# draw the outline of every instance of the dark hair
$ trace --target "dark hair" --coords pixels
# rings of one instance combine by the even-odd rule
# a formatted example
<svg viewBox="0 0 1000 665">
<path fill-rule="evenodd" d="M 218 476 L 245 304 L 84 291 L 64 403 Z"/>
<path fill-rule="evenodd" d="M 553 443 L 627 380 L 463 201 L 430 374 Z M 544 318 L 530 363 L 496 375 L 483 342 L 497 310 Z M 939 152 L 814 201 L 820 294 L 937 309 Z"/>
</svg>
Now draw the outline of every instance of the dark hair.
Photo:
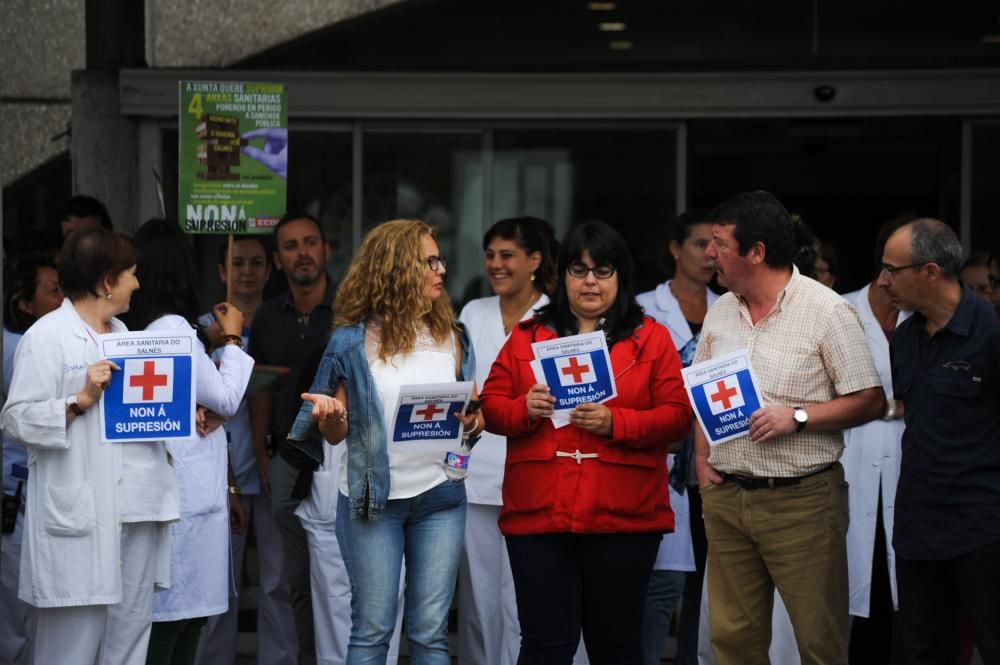
<svg viewBox="0 0 1000 665">
<path fill-rule="evenodd" d="M 248 240 L 255 241 L 263 248 L 265 259 L 269 260 L 270 252 L 265 237 L 258 235 L 235 236 L 233 240 L 234 246 L 236 242 Z M 223 267 L 226 263 L 228 248 L 228 240 L 224 240 L 219 246 L 218 253 L 218 264 Z"/>
<path fill-rule="evenodd" d="M 634 268 L 632 259 L 624 239 L 616 229 L 600 221 L 584 223 L 571 229 L 563 241 L 559 250 L 557 284 L 549 305 L 539 309 L 537 323 L 551 327 L 561 336 L 576 334 L 578 330 L 578 321 L 571 311 L 566 290 L 566 277 L 569 264 L 580 259 L 585 250 L 596 265 L 610 265 L 615 268 L 618 279 L 618 289 L 616 299 L 605 315 L 604 329 L 609 345 L 626 338 L 643 323 L 644 316 L 643 311 L 636 301 L 634 290 Z M 521 326 L 533 325 L 530 321 Z"/>
<path fill-rule="evenodd" d="M 970 255 L 963 263 L 960 272 L 965 270 L 966 268 L 977 267 L 989 267 L 990 255 L 982 251 L 973 251 Z"/>
<path fill-rule="evenodd" d="M 551 226 L 546 221 L 539 218 L 528 216 L 499 220 L 486 231 L 483 238 L 483 251 L 487 249 L 490 242 L 497 237 L 514 242 L 529 255 L 539 251 L 542 260 L 534 274 L 538 288 L 549 296 L 553 293 L 557 280 L 555 264 L 555 255 L 557 243 Z"/>
<path fill-rule="evenodd" d="M 878 230 L 876 236 L 874 252 L 874 271 L 877 277 L 881 273 L 884 250 L 886 244 L 889 238 L 895 231 L 918 218 L 914 212 L 905 212 L 883 223 Z"/>
<path fill-rule="evenodd" d="M 59 282 L 65 296 L 74 302 L 90 294 L 98 298 L 96 287 L 99 281 L 106 277 L 116 281 L 120 273 L 137 264 L 137 249 L 133 241 L 123 234 L 113 232 L 103 227 L 79 230 L 69 236 L 58 260 Z"/>
<path fill-rule="evenodd" d="M 799 247 L 796 243 L 796 235 L 791 216 L 780 202 L 769 192 L 759 190 L 739 194 L 721 203 L 712 210 L 711 216 L 713 223 L 725 225 L 735 225 L 734 237 L 739 246 L 739 252 L 742 257 L 758 242 L 765 246 L 764 263 L 773 268 L 786 268 L 792 266 Z"/>
<path fill-rule="evenodd" d="M 713 220 L 710 215 L 710 211 L 703 209 L 692 209 L 679 214 L 670 226 L 669 240 L 681 244 L 689 238 L 692 232 L 694 226 L 702 224 L 711 224 Z"/>
<path fill-rule="evenodd" d="M 674 241 L 681 246 L 690 236 L 695 226 L 703 224 L 711 224 L 712 220 L 709 211 L 704 209 L 692 209 L 682 213 L 675 218 L 669 229 L 668 242 L 664 249 L 661 261 L 661 266 L 669 276 L 676 273 L 676 263 L 670 251 L 669 244 Z"/>
<path fill-rule="evenodd" d="M 305 212 L 293 210 L 287 212 L 280 219 L 273 229 L 273 236 L 276 242 L 280 228 L 293 221 L 304 219 L 311 221 L 318 229 L 321 241 L 325 244 L 325 234 L 322 226 L 314 216 Z"/>
<path fill-rule="evenodd" d="M 792 215 L 794 238 L 797 249 L 793 263 L 802 275 L 815 279 L 816 275 L 815 264 L 822 252 L 822 244 L 812 229 L 803 221 L 798 214 Z"/>
<path fill-rule="evenodd" d="M 995 248 L 989 253 L 988 258 L 988 267 L 990 267 L 994 261 L 1000 261 L 1000 248 Z"/>
<path fill-rule="evenodd" d="M 39 252 L 17 257 L 7 263 L 5 267 L 4 282 L 5 291 L 3 311 L 4 325 L 8 330 L 18 333 L 22 333 L 35 322 L 36 317 L 18 307 L 21 302 L 30 301 L 34 296 L 37 289 L 37 273 L 41 267 L 57 268 L 52 254 Z"/>
<path fill-rule="evenodd" d="M 77 195 L 70 198 L 63 206 L 60 210 L 59 217 L 59 222 L 67 220 L 70 216 L 77 217 L 97 217 L 102 227 L 108 230 L 112 230 L 112 223 L 107 209 L 103 203 L 94 197 L 83 195 Z"/>
<path fill-rule="evenodd" d="M 199 293 L 193 251 L 186 236 L 175 221 L 163 219 L 151 219 L 141 226 L 135 234 L 135 241 L 139 251 L 136 276 L 140 286 L 132 297 L 129 311 L 120 317 L 131 330 L 143 330 L 152 322 L 167 314 L 180 315 L 196 328 L 199 311 Z"/>
</svg>

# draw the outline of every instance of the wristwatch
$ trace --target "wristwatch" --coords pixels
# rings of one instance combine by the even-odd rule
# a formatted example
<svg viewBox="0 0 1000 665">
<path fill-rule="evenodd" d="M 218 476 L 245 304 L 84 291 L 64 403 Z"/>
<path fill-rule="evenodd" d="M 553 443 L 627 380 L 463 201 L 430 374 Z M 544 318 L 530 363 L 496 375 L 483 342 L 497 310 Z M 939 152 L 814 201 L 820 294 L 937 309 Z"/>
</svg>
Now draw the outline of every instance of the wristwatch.
<svg viewBox="0 0 1000 665">
<path fill-rule="evenodd" d="M 82 416 L 86 412 L 79 406 L 77 394 L 71 394 L 65 398 L 65 406 L 77 416 Z"/>
<path fill-rule="evenodd" d="M 896 400 L 892 399 L 887 399 L 887 404 L 885 412 L 882 420 L 890 421 L 895 419 L 897 408 Z"/>
<path fill-rule="evenodd" d="M 801 407 L 794 407 L 793 416 L 796 423 L 796 432 L 802 432 L 806 427 L 808 420 L 808 413 Z"/>
</svg>

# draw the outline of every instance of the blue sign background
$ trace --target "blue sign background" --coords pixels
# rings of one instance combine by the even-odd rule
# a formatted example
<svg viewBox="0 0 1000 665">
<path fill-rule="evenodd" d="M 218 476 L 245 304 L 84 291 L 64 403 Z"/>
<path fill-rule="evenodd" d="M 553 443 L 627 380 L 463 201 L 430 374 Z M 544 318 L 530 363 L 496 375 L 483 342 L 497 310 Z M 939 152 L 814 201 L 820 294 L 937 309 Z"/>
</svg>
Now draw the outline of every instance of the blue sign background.
<svg viewBox="0 0 1000 665">
<path fill-rule="evenodd" d="M 107 440 L 128 441 L 152 441 L 193 436 L 191 383 L 192 363 L 191 356 L 163 356 L 155 356 L 156 359 L 172 358 L 174 367 L 173 380 L 173 402 L 144 402 L 140 404 L 123 404 L 124 380 L 124 371 L 112 371 L 112 379 L 103 397 L 105 414 L 105 436 Z M 161 423 L 167 422 L 179 424 L 177 429 L 170 428 L 159 431 L 146 431 L 118 432 L 115 427 L 115 423 Z M 153 416 L 131 416 L 130 409 L 151 407 Z M 124 369 L 125 357 L 108 359 Z M 152 360 L 152 356 L 128 356 L 129 359 Z M 162 407 L 165 415 L 157 415 Z"/>
<path fill-rule="evenodd" d="M 392 439 L 395 442 L 405 442 L 430 439 L 456 439 L 459 435 L 460 422 L 451 414 L 462 411 L 464 407 L 464 401 L 451 402 L 447 409 L 447 417 L 443 420 L 425 422 L 439 424 L 440 428 L 428 429 L 421 429 L 416 426 L 422 423 L 411 423 L 410 420 L 414 407 L 426 406 L 422 404 L 405 404 L 400 406 Z M 410 435 L 404 438 L 404 434 Z"/>
<path fill-rule="evenodd" d="M 594 382 L 586 382 L 568 386 L 562 386 L 559 376 L 559 369 L 556 364 L 556 360 L 559 356 L 550 357 L 541 359 L 542 369 L 551 394 L 556 398 L 555 410 L 571 410 L 579 404 L 587 403 L 605 399 L 611 395 L 612 391 L 610 379 L 611 375 L 603 351 L 585 353 L 590 359 L 596 379 Z M 580 394 L 574 394 L 570 390 L 576 390 L 582 387 L 588 390 Z M 583 354 L 568 354 L 572 355 L 585 355 Z M 592 393 L 589 388 L 594 388 Z"/>
<path fill-rule="evenodd" d="M 734 375 L 728 375 L 721 377 L 716 377 L 707 383 L 692 387 L 691 391 L 694 404 L 701 418 L 710 441 L 714 442 L 718 439 L 729 437 L 738 432 L 745 433 L 749 430 L 749 418 L 752 413 L 762 407 L 754 387 L 749 369 L 744 369 L 735 373 L 745 405 L 717 413 L 712 414 L 706 390 L 706 385 L 714 389 L 718 380 Z M 728 415 L 738 410 L 742 409 L 746 422 L 742 427 L 735 429 L 730 426 L 738 419 L 722 420 Z M 720 434 L 716 434 L 716 428 L 729 426 Z"/>
</svg>

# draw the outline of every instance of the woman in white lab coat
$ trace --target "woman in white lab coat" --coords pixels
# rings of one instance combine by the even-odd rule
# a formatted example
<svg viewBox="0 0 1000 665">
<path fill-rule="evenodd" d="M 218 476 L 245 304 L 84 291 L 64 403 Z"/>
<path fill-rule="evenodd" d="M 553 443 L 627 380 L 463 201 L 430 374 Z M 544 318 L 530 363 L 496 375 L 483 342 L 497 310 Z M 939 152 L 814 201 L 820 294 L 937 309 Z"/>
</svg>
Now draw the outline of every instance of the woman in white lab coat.
<svg viewBox="0 0 1000 665">
<path fill-rule="evenodd" d="M 884 418 L 844 431 L 845 449 L 841 459 L 849 489 L 850 526 L 847 533 L 848 565 L 850 592 L 850 613 L 855 617 L 870 618 L 873 605 L 882 608 L 881 623 L 870 636 L 856 621 L 851 638 L 851 663 L 859 662 L 867 657 L 869 662 L 887 662 L 891 654 L 891 610 L 875 596 L 885 597 L 885 588 L 872 590 L 873 568 L 877 565 L 887 573 L 892 609 L 898 608 L 892 533 L 894 518 L 894 502 L 900 470 L 901 440 L 905 426 L 902 417 L 902 406 L 894 403 L 889 344 L 883 325 L 890 325 L 890 333 L 911 314 L 896 310 L 885 292 L 871 283 L 860 290 L 844 295 L 845 299 L 854 306 L 862 322 L 867 343 L 887 397 L 889 408 Z M 876 538 L 884 544 L 884 550 L 876 552 Z M 883 532 L 877 535 L 877 525 L 881 521 Z M 886 561 L 876 561 L 874 556 L 884 556 Z"/>
<path fill-rule="evenodd" d="M 690 463 L 690 439 L 678 452 L 667 457 L 671 470 L 670 504 L 675 513 L 675 532 L 663 536 L 648 588 L 643 630 L 644 656 L 647 665 L 660 662 L 669 630 L 670 619 L 680 597 L 685 590 L 686 612 L 679 637 L 676 663 L 693 663 L 697 644 L 698 610 L 702 576 L 687 574 L 704 568 L 705 554 L 704 535 L 698 490 Z M 698 341 L 701 325 L 708 310 L 718 297 L 708 286 L 715 272 L 714 262 L 705 255 L 711 238 L 711 224 L 704 213 L 689 211 L 675 219 L 667 249 L 674 265 L 674 277 L 651 291 L 637 295 L 637 300 L 647 314 L 666 327 L 685 367 L 691 363 Z M 692 536 L 700 539 L 699 548 L 695 549 Z M 694 510 L 689 512 L 689 498 L 693 499 Z M 682 495 L 678 489 L 687 490 Z"/>
<path fill-rule="evenodd" d="M 497 524 L 502 503 L 501 492 L 506 454 L 506 441 L 504 437 L 485 432 L 473 451 L 466 480 L 467 499 L 466 534 L 458 587 L 458 617 L 459 661 L 487 665 L 514 665 L 520 649 L 520 633 L 512 575 L 504 539 Z M 471 301 L 464 306 L 459 318 L 466 326 L 476 354 L 476 384 L 481 389 L 500 350 L 514 325 L 533 316 L 535 310 L 548 304 L 548 295 L 555 286 L 554 235 L 548 223 L 532 216 L 499 220 L 483 235 L 484 269 L 495 295 Z"/>
<path fill-rule="evenodd" d="M 145 661 L 154 586 L 169 584 L 169 523 L 179 517 L 176 481 L 163 447 L 155 444 L 101 444 L 98 402 L 117 366 L 102 358 L 97 336 L 126 329 L 115 316 L 128 310 L 131 296 L 139 285 L 135 275 L 136 252 L 131 240 L 102 228 L 77 231 L 69 236 L 59 261 L 60 283 L 67 298 L 58 309 L 41 318 L 23 335 L 16 355 L 15 370 L 7 402 L 0 417 L 0 427 L 27 446 L 29 474 L 19 596 L 36 607 L 35 663 L 64 665 L 106 663 L 137 665 Z"/>
<path fill-rule="evenodd" d="M 166 447 L 172 458 L 180 490 L 181 520 L 172 526 L 172 588 L 156 595 L 153 612 L 153 629 L 146 663 L 193 663 L 200 634 L 206 617 L 227 612 L 230 593 L 230 532 L 228 488 L 228 448 L 224 429 L 218 427 L 206 435 L 168 441 Z M 178 225 L 168 220 L 151 220 L 138 229 L 135 238 L 139 250 L 138 275 L 145 287 L 137 293 L 126 321 L 135 329 L 164 331 L 191 328 L 197 319 L 199 303 L 193 253 Z M 194 352 L 195 396 L 197 404 L 228 418 L 237 411 L 250 377 L 253 361 L 241 348 L 242 313 L 235 307 L 225 302 L 214 309 L 221 330 L 223 347 L 218 368 L 206 352 L 203 338 L 196 341 Z M 232 506 L 242 515 L 242 505 L 236 500 Z"/>
</svg>

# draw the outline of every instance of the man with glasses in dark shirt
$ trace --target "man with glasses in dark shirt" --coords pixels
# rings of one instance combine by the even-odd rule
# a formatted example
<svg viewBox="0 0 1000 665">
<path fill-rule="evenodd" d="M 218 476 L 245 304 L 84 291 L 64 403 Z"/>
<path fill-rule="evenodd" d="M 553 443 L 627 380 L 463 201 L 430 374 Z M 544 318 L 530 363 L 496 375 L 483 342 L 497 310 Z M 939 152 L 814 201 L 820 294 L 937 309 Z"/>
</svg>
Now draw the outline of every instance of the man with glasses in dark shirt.
<svg viewBox="0 0 1000 665">
<path fill-rule="evenodd" d="M 273 513 L 282 535 L 285 557 L 285 574 L 291 589 L 298 644 L 298 661 L 293 653 L 289 662 L 308 665 L 316 662 L 310 586 L 309 553 L 306 532 L 294 511 L 309 492 L 312 475 L 317 466 L 315 461 L 285 441 L 300 404 L 298 385 L 310 385 L 312 377 L 300 376 L 316 368 L 306 368 L 306 360 L 326 346 L 333 320 L 331 304 L 336 288 L 326 272 L 328 252 L 321 226 L 315 218 L 303 213 L 289 212 L 276 225 L 274 234 L 276 246 L 273 258 L 276 269 L 284 272 L 290 290 L 262 304 L 255 313 L 249 336 L 249 347 L 257 365 L 286 367 L 291 372 L 272 389 L 259 390 L 249 397 L 251 426 L 258 469 L 263 489 L 270 495 Z"/>
<path fill-rule="evenodd" d="M 897 328 L 891 344 L 894 393 L 906 403 L 900 478 L 896 495 L 894 541 L 903 640 L 910 664 L 954 662 L 959 646 L 959 610 L 971 619 L 984 663 L 1000 663 L 1000 364 L 1000 325 L 991 306 L 957 281 L 963 253 L 954 231 L 936 219 L 918 219 L 897 230 L 886 243 L 878 286 L 885 289 L 896 308 L 914 310 L 914 315 Z"/>
</svg>

